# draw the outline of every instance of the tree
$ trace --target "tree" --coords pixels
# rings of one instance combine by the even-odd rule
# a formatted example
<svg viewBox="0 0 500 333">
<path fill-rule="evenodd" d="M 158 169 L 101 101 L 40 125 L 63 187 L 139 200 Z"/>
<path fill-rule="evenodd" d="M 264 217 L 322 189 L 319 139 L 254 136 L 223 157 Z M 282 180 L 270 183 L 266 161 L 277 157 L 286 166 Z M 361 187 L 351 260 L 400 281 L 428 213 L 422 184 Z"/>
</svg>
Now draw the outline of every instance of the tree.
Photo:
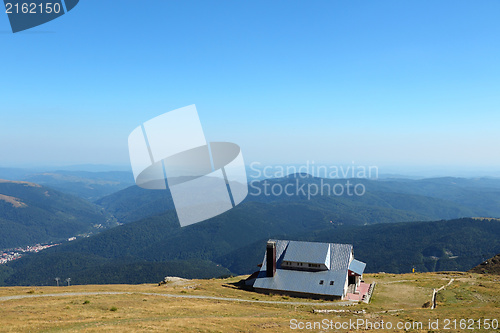
<svg viewBox="0 0 500 333">
<path fill-rule="evenodd" d="M 55 280 L 57 284 L 58 287 L 59 285 L 60 278 L 58 277 L 56 277 Z"/>
<path fill-rule="evenodd" d="M 70 285 L 71 278 L 68 278 L 65 280 L 68 284 L 69 287 Z"/>
</svg>

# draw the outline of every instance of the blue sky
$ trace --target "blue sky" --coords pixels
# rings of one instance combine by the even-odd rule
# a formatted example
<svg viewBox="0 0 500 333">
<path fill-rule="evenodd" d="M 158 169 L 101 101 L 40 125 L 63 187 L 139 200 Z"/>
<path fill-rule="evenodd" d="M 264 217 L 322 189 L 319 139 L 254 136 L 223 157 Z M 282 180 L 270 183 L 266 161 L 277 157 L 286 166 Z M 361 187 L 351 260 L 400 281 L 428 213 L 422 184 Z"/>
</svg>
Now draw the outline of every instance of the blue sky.
<svg viewBox="0 0 500 333">
<path fill-rule="evenodd" d="M 254 1 L 82 0 L 75 9 L 58 19 L 28 31 L 12 35 L 6 14 L 0 15 L 1 64 L 0 95 L 0 166 L 87 164 L 128 164 L 127 136 L 134 128 L 145 121 L 165 112 L 195 103 L 208 141 L 231 141 L 241 145 L 246 163 L 280 164 L 313 161 L 318 163 L 398 166 L 402 170 L 419 167 L 444 168 L 500 169 L 500 26 L 498 1 Z"/>
</svg>

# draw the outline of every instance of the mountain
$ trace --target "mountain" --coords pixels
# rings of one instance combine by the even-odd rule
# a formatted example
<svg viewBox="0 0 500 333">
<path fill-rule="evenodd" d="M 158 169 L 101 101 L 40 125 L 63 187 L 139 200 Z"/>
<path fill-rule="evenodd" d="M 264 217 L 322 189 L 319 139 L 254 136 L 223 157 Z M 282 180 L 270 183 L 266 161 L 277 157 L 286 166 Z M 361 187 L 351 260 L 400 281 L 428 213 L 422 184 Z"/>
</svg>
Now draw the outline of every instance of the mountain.
<svg viewBox="0 0 500 333">
<path fill-rule="evenodd" d="M 500 253 L 495 256 L 487 260 L 475 267 L 469 270 L 469 272 L 473 273 L 488 274 L 493 274 L 500 275 Z"/>
<path fill-rule="evenodd" d="M 500 251 L 500 221 L 488 219 L 461 219 L 448 221 L 378 224 L 366 226 L 336 226 L 322 219 L 322 212 L 296 204 L 290 204 L 286 206 L 257 203 L 249 203 L 243 207 L 231 210 L 227 215 L 182 228 L 178 226 L 174 211 L 107 230 L 97 235 L 46 250 L 41 253 L 27 256 L 8 264 L 5 269 L 12 270 L 4 274 L 4 285 L 27 284 L 44 284 L 61 271 L 70 276 L 79 276 L 79 283 L 90 283 L 93 274 L 102 278 L 98 283 L 132 282 L 123 264 L 132 269 L 147 262 L 165 266 L 165 275 L 169 263 L 202 260 L 210 267 L 220 267 L 237 274 L 251 273 L 261 261 L 267 238 L 272 238 L 345 243 L 354 244 L 355 257 L 367 263 L 367 272 L 386 272 L 397 273 L 410 272 L 413 266 L 419 271 L 467 270 Z M 156 276 L 141 273 L 141 279 L 137 278 L 134 283 L 143 282 L 155 282 Z M 111 266 L 115 267 L 116 274 L 110 278 L 100 274 Z M 196 267 L 187 270 L 180 276 L 196 276 Z M 86 271 L 87 280 L 79 274 Z"/>
<path fill-rule="evenodd" d="M 33 169 L 11 168 L 4 168 L 0 167 L 0 179 L 5 179 L 15 181 L 27 181 L 46 186 L 67 193 L 75 195 L 90 201 L 94 201 L 100 198 L 126 188 L 134 184 L 133 174 L 129 171 L 123 171 L 109 170 L 112 167 L 87 165 L 67 167 L 64 169 L 53 169 L 41 168 Z"/>
<path fill-rule="evenodd" d="M 18 168 L 14 168 L 0 167 L 0 179 L 13 180 L 22 180 L 28 175 L 35 172 L 39 172 L 39 170 L 28 169 Z"/>
<path fill-rule="evenodd" d="M 112 260 L 93 255 L 74 253 L 69 254 L 65 253 L 49 254 L 41 252 L 34 256 L 28 256 L 22 259 L 24 263 L 13 262 L 12 268 L 8 266 L 0 266 L 0 286 L 5 283 L 19 285 L 53 285 L 55 276 L 63 278 L 71 277 L 71 284 L 121 284 L 125 283 L 136 284 L 147 282 L 153 283 L 161 281 L 167 276 L 181 276 L 185 278 L 207 278 L 229 276 L 231 272 L 223 267 L 210 261 L 202 260 L 174 260 L 159 262 L 131 260 L 130 258 L 122 258 L 118 260 Z"/>
<path fill-rule="evenodd" d="M 96 204 L 102 207 L 109 213 L 114 215 L 120 223 L 127 223 L 135 221 L 167 211 L 174 209 L 173 201 L 169 191 L 165 190 L 146 190 L 134 185 L 107 196 L 95 201 Z"/>
<path fill-rule="evenodd" d="M 4 269 L 12 269 L 5 280 L 5 284 L 18 284 L 22 281 L 27 284 L 40 284 L 54 278 L 54 274 L 62 275 L 55 266 L 55 262 L 68 275 L 77 276 L 82 269 L 94 270 L 97 276 L 110 264 L 141 265 L 145 261 L 167 266 L 168 262 L 199 260 L 210 262 L 212 267 L 218 267 L 214 259 L 228 253 L 241 246 L 251 244 L 264 237 L 270 237 L 287 230 L 291 233 L 305 233 L 311 230 L 323 229 L 331 226 L 325 211 L 302 204 L 293 203 L 271 204 L 249 202 L 209 220 L 182 228 L 180 227 L 175 211 L 171 210 L 158 215 L 103 231 L 99 234 L 46 250 L 41 253 L 27 256 L 6 265 Z M 110 283 L 117 280 L 106 278 L 98 283 Z M 180 275 L 193 274 L 193 269 Z M 122 275 L 123 281 L 130 281 L 128 277 Z M 151 275 L 149 280 L 141 281 L 154 282 Z M 85 284 L 91 280 L 79 280 Z M 36 272 L 35 276 L 27 272 Z"/>
<path fill-rule="evenodd" d="M 469 209 L 473 209 L 476 216 L 483 216 L 500 217 L 500 179 L 496 178 L 481 178 L 469 179 L 461 178 L 445 177 L 443 178 L 438 178 L 418 180 L 413 181 L 409 180 L 381 181 L 376 184 L 381 191 L 386 192 L 401 193 L 419 195 L 449 201 Z M 375 188 L 367 187 L 368 192 Z"/>
<path fill-rule="evenodd" d="M 104 213 L 94 205 L 84 200 L 35 183 L 20 181 L 14 181 L 0 180 L 0 249 L 58 241 L 83 233 L 90 233 L 96 231 L 95 225 L 106 226 L 108 222 Z"/>
<path fill-rule="evenodd" d="M 306 189 L 309 185 L 313 188 L 325 188 L 324 192 L 327 193 L 328 187 L 333 188 L 345 189 L 342 195 L 332 195 L 333 189 L 330 196 L 354 202 L 362 202 L 370 205 L 383 206 L 388 206 L 399 209 L 416 209 L 420 213 L 431 210 L 431 216 L 433 207 L 447 207 L 451 209 L 446 212 L 437 210 L 436 214 L 455 214 L 455 216 L 447 216 L 437 217 L 442 219 L 470 216 L 500 216 L 500 179 L 492 178 L 467 179 L 449 177 L 418 180 L 405 179 L 391 180 L 375 180 L 359 178 L 347 179 L 328 179 L 313 177 L 306 174 L 295 174 L 288 177 L 264 180 L 250 185 L 250 191 L 249 200 L 269 200 L 273 201 L 288 200 L 312 200 L 319 197 L 328 197 L 328 195 L 317 195 L 310 198 L 306 195 L 273 195 L 270 190 L 274 186 L 282 189 L 289 185 L 293 189 L 303 185 Z M 355 184 L 364 190 L 364 195 L 347 195 L 347 181 L 351 184 L 351 193 Z M 412 195 L 415 200 L 428 200 L 415 208 L 411 197 L 405 198 Z M 270 195 L 263 195 L 266 186 Z M 378 202 L 371 199 L 375 197 L 381 198 Z M 436 205 L 432 205 L 432 201 L 436 201 Z M 398 200 L 395 203 L 391 198 Z"/>
<path fill-rule="evenodd" d="M 133 176 L 130 172 L 120 171 L 95 172 L 79 171 L 73 171 L 61 170 L 59 171 L 34 173 L 23 176 L 22 180 L 36 183 L 50 187 L 63 192 L 75 195 L 88 200 L 93 201 L 126 188 L 134 184 Z"/>
<path fill-rule="evenodd" d="M 328 179 L 313 177 L 306 174 L 295 174 L 286 177 L 252 182 L 249 187 L 249 194 L 243 203 L 255 202 L 279 204 L 284 203 L 296 203 L 318 208 L 327 212 L 333 222 L 337 224 L 362 224 L 451 219 L 463 217 L 482 216 L 500 217 L 500 181 L 496 179 L 487 179 L 469 180 L 457 178 L 441 178 L 425 180 L 408 180 Z M 169 191 L 153 190 L 144 190 L 136 186 L 133 186 L 97 200 L 96 203 L 112 214 L 122 223 L 127 223 L 155 215 L 175 208 Z M 352 195 L 354 184 L 364 189 L 363 195 Z"/>
<path fill-rule="evenodd" d="M 491 219 L 464 218 L 462 219 L 427 222 L 380 224 L 360 227 L 344 226 L 318 230 L 305 234 L 293 234 L 290 239 L 309 241 L 329 242 L 353 244 L 356 258 L 367 263 L 366 272 L 406 273 L 411 271 L 414 266 L 418 272 L 448 271 L 465 271 L 483 261 L 487 258 L 500 251 L 500 220 Z M 220 257 L 215 260 L 236 273 L 250 272 L 255 269 L 255 263 L 261 263 L 267 238 L 263 238 L 257 242 L 235 250 L 231 253 Z M 291 236 L 285 234 L 284 239 Z M 239 260 L 242 256 L 246 260 Z"/>
<path fill-rule="evenodd" d="M 103 278 L 98 283 L 130 282 L 154 282 L 155 276 L 142 273 L 135 279 L 126 274 L 127 269 L 134 271 L 148 263 L 151 272 L 176 264 L 189 267 L 188 262 L 200 260 L 207 265 L 207 270 L 215 274 L 210 267 L 233 273 L 250 273 L 262 258 L 263 245 L 269 237 L 350 243 L 354 245 L 357 257 L 369 263 L 367 271 L 408 272 L 414 266 L 420 271 L 453 270 L 467 270 L 500 251 L 499 221 L 495 220 L 464 218 L 474 216 L 500 217 L 500 181 L 487 179 L 472 180 L 445 178 L 425 180 L 411 180 L 323 179 L 301 174 L 295 174 L 287 177 L 253 182 L 249 188 L 250 193 L 243 203 L 214 218 L 181 229 L 169 191 L 142 190 L 134 185 L 95 201 L 104 211 L 115 216 L 124 225 L 104 231 L 94 236 L 45 250 L 42 254 L 29 255 L 0 269 L 5 284 L 43 284 L 55 274 L 54 267 L 59 267 L 63 273 L 79 276 L 79 283 L 89 283 L 94 275 Z M 339 188 L 344 185 L 342 193 L 317 194 L 314 189 Z M 184 276 L 200 274 L 199 269 L 178 269 Z M 363 195 L 352 194 L 355 185 L 363 188 Z M 100 274 L 100 272 L 115 270 L 117 274 Z M 421 221 L 442 220 L 434 223 Z"/>
<path fill-rule="evenodd" d="M 249 202 L 241 205 L 223 214 L 206 221 L 181 228 L 176 215 L 174 211 L 168 211 L 161 214 L 104 231 L 99 234 L 87 239 L 83 239 L 47 252 L 63 252 L 86 253 L 111 259 L 125 257 L 141 260 L 158 261 L 177 259 L 213 259 L 232 250 L 236 246 L 243 246 L 254 242 L 259 239 L 281 233 L 285 230 L 290 233 L 305 233 L 311 230 L 323 229 L 332 226 L 323 210 L 312 208 L 302 204 L 291 203 L 279 205 Z"/>
</svg>

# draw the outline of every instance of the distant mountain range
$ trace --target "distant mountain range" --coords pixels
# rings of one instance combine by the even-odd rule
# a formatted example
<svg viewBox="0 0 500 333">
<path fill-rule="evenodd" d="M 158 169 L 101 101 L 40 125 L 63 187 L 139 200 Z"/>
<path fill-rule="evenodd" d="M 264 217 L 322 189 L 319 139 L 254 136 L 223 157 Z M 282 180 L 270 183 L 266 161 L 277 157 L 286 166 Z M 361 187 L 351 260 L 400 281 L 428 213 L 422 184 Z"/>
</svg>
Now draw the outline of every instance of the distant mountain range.
<svg viewBox="0 0 500 333">
<path fill-rule="evenodd" d="M 34 183 L 0 180 L 0 249 L 31 245 L 38 243 L 57 241 L 83 233 L 89 233 L 98 231 L 98 225 L 107 226 L 108 220 L 104 212 L 96 206 L 80 198 L 54 190 Z"/>
<path fill-rule="evenodd" d="M 288 219 L 276 218 L 282 213 L 279 208 L 267 210 L 253 203 L 238 212 L 232 211 L 225 219 L 200 223 L 183 228 L 176 226 L 174 212 L 164 214 L 110 229 L 90 238 L 82 239 L 20 259 L 0 268 L 1 285 L 45 285 L 53 283 L 54 274 L 71 278 L 74 284 L 101 283 L 146 283 L 157 282 L 161 274 L 185 277 L 213 277 L 230 274 L 249 274 L 257 269 L 257 264 L 261 263 L 267 238 L 346 243 L 353 244 L 356 257 L 367 263 L 366 272 L 407 273 L 414 267 L 420 272 L 450 270 L 466 271 L 496 253 L 500 252 L 500 221 L 468 218 L 448 221 L 380 224 L 365 226 L 332 226 L 314 222 L 318 216 L 303 207 L 288 206 Z M 247 214 L 252 210 L 257 212 L 251 216 Z M 149 267 L 145 271 L 138 267 Z"/>
<path fill-rule="evenodd" d="M 475 179 L 443 178 L 416 180 L 323 179 L 301 174 L 296 174 L 282 178 L 254 181 L 250 186 L 248 195 L 244 202 L 257 202 L 269 204 L 295 203 L 313 207 L 325 213 L 325 219 L 336 224 L 349 224 L 362 225 L 374 223 L 384 223 L 433 220 L 479 216 L 500 217 L 500 179 L 491 179 L 483 178 Z M 168 191 L 146 190 L 133 186 L 97 200 L 96 203 L 112 214 L 122 223 L 128 223 L 174 209 L 172 199 Z M 361 196 L 344 194 L 340 196 L 334 195 L 332 190 L 329 195 L 310 195 L 297 190 L 297 183 L 305 189 L 309 186 L 321 189 L 322 186 L 332 188 L 338 184 L 344 185 L 348 181 L 352 184 L 362 184 L 365 189 L 365 194 Z M 288 186 L 288 193 L 295 191 L 290 197 L 283 192 L 279 195 L 271 194 L 272 187 L 284 189 Z"/>
<path fill-rule="evenodd" d="M 26 175 L 23 180 L 29 181 L 48 186 L 57 190 L 72 194 L 88 200 L 93 201 L 128 187 L 134 184 L 134 180 L 131 173 L 122 171 L 94 172 L 72 171 L 55 171 L 49 172 L 37 173 Z"/>
<path fill-rule="evenodd" d="M 96 172 L 72 170 L 63 170 L 45 171 L 25 169 L 9 168 L 0 168 L 0 179 L 5 179 L 19 181 L 26 181 L 44 185 L 63 192 L 75 195 L 90 201 L 94 201 L 100 198 L 126 188 L 134 184 L 133 176 L 131 172 L 123 171 L 100 171 Z"/>
<path fill-rule="evenodd" d="M 353 244 L 357 257 L 368 263 L 367 272 L 409 272 L 413 266 L 419 271 L 452 270 L 468 270 L 486 259 L 500 252 L 500 223 L 496 220 L 472 219 L 476 216 L 500 217 L 500 180 L 483 178 L 476 179 L 442 178 L 420 180 L 400 179 L 378 180 L 356 179 L 323 179 L 300 174 L 282 178 L 258 181 L 251 184 L 248 198 L 232 210 L 206 221 L 183 228 L 179 226 L 172 199 L 168 191 L 143 190 L 134 185 L 97 199 L 94 203 L 44 187 L 19 185 L 16 192 L 5 192 L 0 185 L 0 194 L 15 198 L 22 205 L 58 208 L 66 212 L 72 207 L 86 207 L 88 215 L 64 215 L 54 209 L 37 218 L 51 235 L 61 226 L 56 217 L 66 222 L 76 222 L 84 229 L 90 226 L 89 221 L 115 220 L 126 225 L 109 229 L 91 237 L 66 244 L 0 266 L 0 284 L 51 284 L 55 274 L 70 276 L 75 283 L 129 283 L 154 282 L 161 275 L 178 275 L 186 277 L 208 277 L 221 275 L 251 273 L 262 259 L 263 247 L 268 238 L 276 238 L 349 243 Z M 298 186 L 310 188 L 325 186 L 333 187 L 348 182 L 363 185 L 364 195 L 323 195 L 291 190 Z M 61 173 L 60 176 L 39 175 L 59 182 L 59 187 L 78 192 L 84 197 L 84 190 L 74 184 L 90 184 L 71 178 L 71 173 Z M 78 177 L 97 182 L 99 178 L 105 187 L 116 181 L 122 187 L 126 182 L 125 175 L 115 175 L 106 173 L 88 174 L 79 173 Z M 16 203 L 3 200 L 5 210 L 0 212 L 0 219 L 12 215 L 11 211 L 27 212 L 26 207 L 15 207 Z M 26 237 L 28 228 L 11 232 L 7 238 L 30 244 L 34 238 Z M 287 188 L 295 194 L 265 195 L 273 188 Z M 32 219 L 32 215 L 19 215 L 20 221 L 8 220 L 4 227 Z M 32 190 L 39 194 L 29 201 Z M 51 202 L 59 196 L 66 199 Z M 50 196 L 42 197 L 47 190 Z"/>
</svg>

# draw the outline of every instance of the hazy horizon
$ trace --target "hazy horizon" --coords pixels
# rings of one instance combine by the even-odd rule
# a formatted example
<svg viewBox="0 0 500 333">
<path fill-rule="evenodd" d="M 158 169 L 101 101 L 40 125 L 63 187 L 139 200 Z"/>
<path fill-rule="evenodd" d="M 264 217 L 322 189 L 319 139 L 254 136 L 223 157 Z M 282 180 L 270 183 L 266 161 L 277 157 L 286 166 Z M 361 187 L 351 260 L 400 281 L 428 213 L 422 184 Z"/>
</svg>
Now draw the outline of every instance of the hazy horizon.
<svg viewBox="0 0 500 333">
<path fill-rule="evenodd" d="M 265 177 L 263 169 L 268 168 L 267 175 L 271 174 L 279 176 L 282 172 L 280 168 L 284 169 L 284 175 L 304 172 L 316 177 L 327 178 L 346 178 L 344 177 L 325 177 L 325 173 L 323 168 L 327 168 L 327 173 L 334 173 L 335 167 L 339 175 L 346 173 L 348 178 L 356 178 L 356 174 L 352 177 L 352 167 L 356 170 L 363 168 L 376 167 L 377 171 L 378 177 L 365 177 L 374 179 L 379 178 L 412 178 L 416 179 L 421 178 L 447 177 L 468 178 L 488 177 L 495 178 L 500 178 L 500 168 L 489 168 L 485 167 L 481 168 L 453 167 L 425 166 L 379 166 L 356 164 L 334 164 L 311 164 L 307 168 L 307 163 L 283 164 L 251 164 L 259 162 L 250 162 L 246 164 L 248 179 L 277 178 L 275 177 Z M 35 173 L 40 172 L 70 171 L 93 172 L 127 172 L 132 173 L 130 165 L 124 164 L 120 165 L 104 164 L 75 164 L 53 165 L 37 165 L 33 164 L 25 165 L 4 165 L 0 164 L 0 178 L 2 178 L 2 172 L 9 169 L 22 170 Z M 255 173 L 258 168 L 263 173 L 260 177 Z"/>
</svg>

